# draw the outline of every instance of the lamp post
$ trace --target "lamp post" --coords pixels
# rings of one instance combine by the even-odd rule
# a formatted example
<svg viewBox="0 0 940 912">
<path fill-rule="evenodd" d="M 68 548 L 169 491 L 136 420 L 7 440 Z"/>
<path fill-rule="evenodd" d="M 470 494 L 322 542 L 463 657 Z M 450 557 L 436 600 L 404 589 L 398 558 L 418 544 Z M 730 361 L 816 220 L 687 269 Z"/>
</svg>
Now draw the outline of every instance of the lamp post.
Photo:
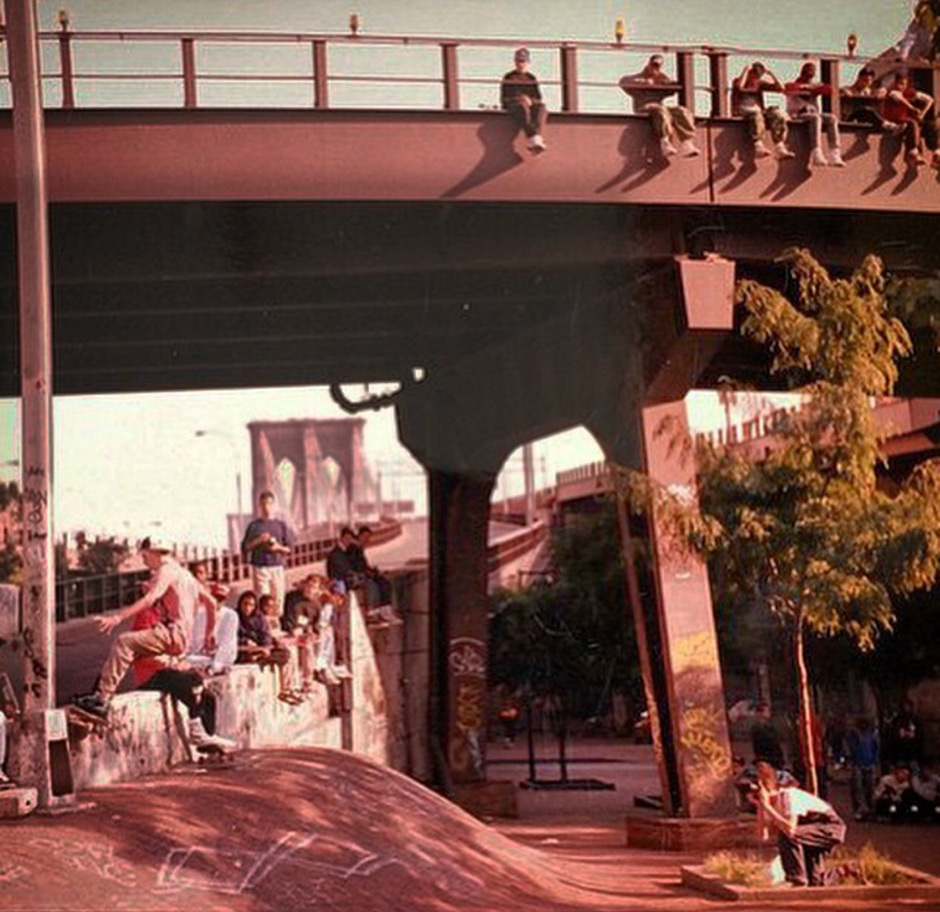
<svg viewBox="0 0 940 912">
<path fill-rule="evenodd" d="M 239 464 L 237 448 L 234 438 L 227 432 L 212 428 L 197 429 L 194 435 L 198 438 L 210 436 L 219 437 L 225 440 L 229 446 L 232 456 L 232 460 L 235 467 L 237 512 L 236 517 L 236 526 L 237 536 L 241 536 L 241 523 L 243 514 L 242 479 Z M 237 550 L 237 544 L 231 550 Z"/>
</svg>

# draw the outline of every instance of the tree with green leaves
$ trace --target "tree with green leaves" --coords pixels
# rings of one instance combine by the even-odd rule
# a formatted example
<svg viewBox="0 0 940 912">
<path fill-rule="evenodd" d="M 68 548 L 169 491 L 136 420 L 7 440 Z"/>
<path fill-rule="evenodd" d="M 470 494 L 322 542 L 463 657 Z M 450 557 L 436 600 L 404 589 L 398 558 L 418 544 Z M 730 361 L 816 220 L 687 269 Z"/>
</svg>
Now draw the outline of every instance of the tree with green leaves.
<svg viewBox="0 0 940 912">
<path fill-rule="evenodd" d="M 934 584 L 940 567 L 940 463 L 923 462 L 894 494 L 879 488 L 876 472 L 880 462 L 879 435 L 873 423 L 872 398 L 891 395 L 898 375 L 898 360 L 910 353 L 910 340 L 904 325 L 890 314 L 882 263 L 871 255 L 847 278 L 834 278 L 806 250 L 790 249 L 781 256 L 795 279 L 794 301 L 774 289 L 746 279 L 738 283 L 735 299 L 746 312 L 743 334 L 771 348 L 773 373 L 783 374 L 801 396 L 799 408 L 778 414 L 774 445 L 768 454 L 750 452 L 746 446 L 716 446 L 703 442 L 696 447 L 699 512 L 695 513 L 664 491 L 656 493 L 662 515 L 682 532 L 684 541 L 709 561 L 715 597 L 740 608 L 755 603 L 773 614 L 789 634 L 798 682 L 799 722 L 808 787 L 817 790 L 805 640 L 807 632 L 822 636 L 846 635 L 864 650 L 872 649 L 879 633 L 892 627 L 895 599 Z"/>
</svg>

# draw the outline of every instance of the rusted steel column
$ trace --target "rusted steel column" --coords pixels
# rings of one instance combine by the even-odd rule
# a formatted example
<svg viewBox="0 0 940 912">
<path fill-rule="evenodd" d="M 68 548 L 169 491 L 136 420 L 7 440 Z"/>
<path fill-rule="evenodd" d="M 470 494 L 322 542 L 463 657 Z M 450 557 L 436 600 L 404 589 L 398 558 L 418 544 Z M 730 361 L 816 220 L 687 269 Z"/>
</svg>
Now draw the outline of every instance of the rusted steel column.
<svg viewBox="0 0 940 912">
<path fill-rule="evenodd" d="M 675 747 L 681 795 L 681 816 L 697 818 L 733 816 L 737 810 L 731 774 L 731 750 L 718 649 L 707 570 L 699 558 L 686 553 L 671 540 L 668 528 L 654 512 L 651 533 L 655 556 L 661 645 L 666 673 L 672 740 Z M 694 466 L 670 450 L 670 435 L 656 433 L 666 415 L 671 416 L 681 428 L 688 430 L 684 402 L 644 409 L 643 423 L 648 473 L 657 483 L 694 501 Z"/>
<path fill-rule="evenodd" d="M 730 116 L 729 77 L 728 70 L 728 54 L 721 51 L 708 51 L 711 99 L 711 116 L 715 118 L 726 118 Z"/>
<path fill-rule="evenodd" d="M 488 630 L 487 577 L 487 537 L 490 499 L 496 475 L 458 475 L 431 468 L 429 472 L 430 525 L 431 669 L 430 731 L 445 767 L 437 772 L 443 786 L 484 781 L 485 775 L 486 707 L 486 659 Z"/>
<path fill-rule="evenodd" d="M 841 120 L 840 77 L 840 60 L 823 58 L 820 63 L 820 80 L 831 87 L 831 94 L 827 97 L 823 96 L 823 110 L 833 114 L 837 121 Z"/>
<path fill-rule="evenodd" d="M 197 86 L 195 56 L 195 43 L 193 38 L 181 38 L 182 71 L 184 88 L 184 108 L 197 108 Z"/>
<path fill-rule="evenodd" d="M 459 110 L 459 90 L 457 44 L 453 42 L 445 42 L 441 44 L 442 64 L 442 77 L 444 97 L 444 110 Z"/>
<path fill-rule="evenodd" d="M 62 108 L 70 109 L 74 107 L 73 61 L 71 43 L 72 35 L 69 29 L 69 20 L 66 11 L 62 10 L 60 14 L 60 20 L 61 30 L 58 37 L 59 48 L 61 89 L 62 93 L 61 104 Z"/>
<path fill-rule="evenodd" d="M 696 108 L 695 103 L 696 99 L 695 84 L 694 54 L 686 51 L 681 51 L 676 53 L 677 73 L 677 79 L 680 85 L 679 94 L 679 103 L 694 113 Z"/>
<path fill-rule="evenodd" d="M 560 65 L 562 96 L 562 111 L 570 113 L 577 113 L 579 109 L 578 86 L 577 50 L 575 46 L 563 45 L 560 50 Z"/>
<path fill-rule="evenodd" d="M 22 413 L 22 451 L 24 564 L 23 579 L 23 625 L 25 672 L 24 714 L 28 715 L 55 706 L 55 591 L 51 504 L 52 468 L 50 443 L 52 414 L 51 298 L 45 186 L 45 154 L 36 13 L 32 0 L 6 2 L 8 50 L 12 89 L 16 195 Z"/>
<path fill-rule="evenodd" d="M 329 108 L 327 49 L 327 44 L 325 40 L 319 39 L 312 42 L 313 77 L 314 81 L 314 106 L 319 109 Z"/>
</svg>

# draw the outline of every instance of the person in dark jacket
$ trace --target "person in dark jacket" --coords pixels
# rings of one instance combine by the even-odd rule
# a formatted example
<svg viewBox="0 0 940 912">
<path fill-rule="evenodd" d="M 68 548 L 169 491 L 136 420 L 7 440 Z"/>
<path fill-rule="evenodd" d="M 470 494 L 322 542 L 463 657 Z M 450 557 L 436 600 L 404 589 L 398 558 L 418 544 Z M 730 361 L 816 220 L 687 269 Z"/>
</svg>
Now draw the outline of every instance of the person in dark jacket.
<svg viewBox="0 0 940 912">
<path fill-rule="evenodd" d="M 508 112 L 513 122 L 528 138 L 528 149 L 534 153 L 545 152 L 546 146 L 542 135 L 547 117 L 547 113 L 537 78 L 529 70 L 531 55 L 527 48 L 522 47 L 517 50 L 514 57 L 514 69 L 505 74 L 501 82 L 500 93 L 500 104 L 503 110 Z"/>
</svg>

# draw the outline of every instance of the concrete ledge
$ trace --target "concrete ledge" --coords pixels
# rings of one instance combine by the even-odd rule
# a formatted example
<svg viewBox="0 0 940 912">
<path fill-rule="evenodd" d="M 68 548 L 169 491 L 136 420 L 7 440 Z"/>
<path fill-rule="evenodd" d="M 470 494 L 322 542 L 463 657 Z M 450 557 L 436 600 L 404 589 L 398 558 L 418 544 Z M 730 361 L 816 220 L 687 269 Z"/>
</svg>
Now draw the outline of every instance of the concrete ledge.
<svg viewBox="0 0 940 912">
<path fill-rule="evenodd" d="M 726 883 L 716 876 L 705 872 L 702 866 L 681 866 L 681 881 L 683 885 L 715 897 L 727 900 L 757 902 L 767 905 L 785 904 L 789 905 L 796 902 L 817 903 L 823 900 L 870 900 L 874 908 L 883 909 L 885 900 L 907 901 L 940 900 L 940 879 L 919 871 L 895 864 L 896 868 L 909 876 L 919 879 L 920 883 L 907 885 L 807 887 L 776 888 L 770 887 L 752 888 Z"/>
<path fill-rule="evenodd" d="M 697 852 L 729 848 L 758 846 L 754 817 L 714 818 L 667 818 L 652 812 L 645 813 L 638 811 L 626 816 L 626 846 L 631 847 L 646 848 L 660 851 Z"/>
<path fill-rule="evenodd" d="M 72 772 L 76 790 L 132 779 L 164 771 L 189 759 L 185 737 L 185 709 L 175 707 L 170 697 L 151 691 L 136 691 L 116 696 L 113 701 L 111 722 L 104 736 L 91 735 L 71 743 Z M 217 698 L 217 729 L 220 734 L 235 740 L 240 749 L 282 746 L 340 746 L 340 720 L 329 717 L 326 688 L 320 687 L 300 706 L 291 706 L 277 699 L 278 685 L 275 671 L 251 665 L 238 665 L 224 676 L 208 680 L 208 686 Z"/>
</svg>

